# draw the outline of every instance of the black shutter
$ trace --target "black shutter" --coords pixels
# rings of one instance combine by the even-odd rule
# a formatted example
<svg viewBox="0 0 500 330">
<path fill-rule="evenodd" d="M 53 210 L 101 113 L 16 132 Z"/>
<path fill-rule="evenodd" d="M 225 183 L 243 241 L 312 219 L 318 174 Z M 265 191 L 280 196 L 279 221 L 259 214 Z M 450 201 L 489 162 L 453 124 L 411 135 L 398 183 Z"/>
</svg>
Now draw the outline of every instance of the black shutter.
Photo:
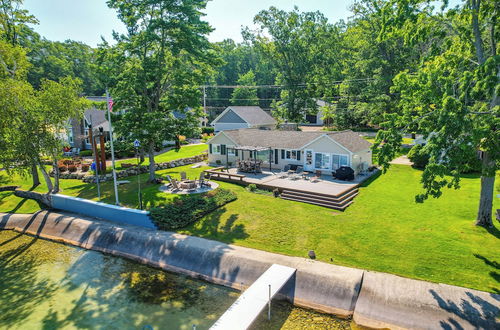
<svg viewBox="0 0 500 330">
<path fill-rule="evenodd" d="M 238 149 L 234 149 L 235 156 L 238 156 Z"/>
<path fill-rule="evenodd" d="M 222 144 L 221 143 L 220 149 L 221 147 L 221 155 L 226 155 L 226 145 Z"/>
<path fill-rule="evenodd" d="M 297 160 L 300 161 L 301 159 L 301 150 L 297 150 Z"/>
<path fill-rule="evenodd" d="M 212 154 L 212 144 L 209 144 L 209 153 Z"/>
<path fill-rule="evenodd" d="M 281 149 L 281 159 L 285 159 L 285 150 L 283 149 Z"/>
<path fill-rule="evenodd" d="M 278 159 L 278 153 L 279 153 L 278 149 L 276 149 L 274 150 L 275 158 L 275 164 L 278 164 L 279 160 Z"/>
</svg>

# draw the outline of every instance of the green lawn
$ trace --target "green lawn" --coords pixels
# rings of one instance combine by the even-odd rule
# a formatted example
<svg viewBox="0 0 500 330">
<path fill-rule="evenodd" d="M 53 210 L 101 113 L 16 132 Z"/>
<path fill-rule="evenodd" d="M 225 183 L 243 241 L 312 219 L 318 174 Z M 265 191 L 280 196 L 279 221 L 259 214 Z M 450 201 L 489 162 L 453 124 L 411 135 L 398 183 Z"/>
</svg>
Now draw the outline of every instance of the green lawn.
<svg viewBox="0 0 500 330">
<path fill-rule="evenodd" d="M 362 188 L 353 205 L 344 212 L 338 212 L 320 207 L 247 192 L 244 188 L 223 182 L 222 187 L 233 189 L 238 195 L 238 200 L 207 216 L 201 221 L 182 231 L 184 233 L 249 247 L 290 255 L 307 257 L 308 250 L 315 250 L 318 259 L 327 262 L 366 269 L 392 273 L 408 277 L 469 287 L 494 292 L 500 292 L 498 263 L 500 254 L 500 236 L 499 225 L 489 231 L 472 225 L 476 215 L 479 192 L 479 178 L 472 176 L 463 179 L 461 190 L 447 190 L 440 199 L 431 199 L 420 205 L 414 202 L 414 194 L 421 190 L 419 182 L 421 172 L 408 166 L 391 166 L 387 174 L 381 176 L 367 186 Z M 500 192 L 500 177 L 498 177 L 496 194 Z M 500 206 L 497 198 L 495 208 Z"/>
<path fill-rule="evenodd" d="M 210 214 L 197 223 L 180 232 L 248 247 L 290 255 L 307 257 L 307 251 L 314 249 L 319 260 L 342 265 L 397 274 L 408 277 L 463 286 L 493 292 L 500 292 L 499 277 L 500 236 L 499 225 L 495 220 L 496 228 L 488 231 L 473 225 L 479 193 L 479 178 L 475 176 L 464 177 L 461 190 L 447 190 L 441 198 L 428 200 L 423 204 L 415 204 L 413 195 L 421 189 L 419 182 L 421 172 L 410 167 L 393 165 L 389 171 L 361 189 L 355 203 L 344 212 L 339 212 L 312 205 L 288 201 L 269 196 L 252 193 L 237 185 L 221 182 L 221 186 L 235 191 L 239 199 Z M 0 211 L 33 212 L 38 208 L 32 201 L 22 201 L 10 193 L 0 193 Z M 96 185 L 84 184 L 77 180 L 62 180 L 62 193 L 96 200 Z M 143 184 L 144 200 L 148 207 L 168 202 L 173 196 L 160 193 L 157 185 Z M 137 177 L 128 177 L 131 183 L 120 187 L 121 202 L 125 205 L 137 208 Z M 178 176 L 180 171 L 186 171 L 190 177 L 196 177 L 202 169 L 191 169 L 189 165 L 157 172 Z M 112 183 L 108 182 L 102 186 L 104 202 L 113 203 Z M 16 177 L 15 182 L 28 188 L 31 181 Z M 4 172 L 0 172 L 0 185 L 8 182 Z M 500 176 L 497 176 L 496 194 L 500 193 Z M 500 207 L 499 200 L 495 197 L 495 209 Z M 141 178 L 144 183 L 147 177 L 145 173 Z M 43 186 L 36 189 L 43 191 Z"/>
<path fill-rule="evenodd" d="M 182 146 L 181 149 L 173 149 L 159 155 L 155 156 L 155 161 L 158 163 L 166 162 L 174 160 L 183 158 L 192 157 L 200 154 L 207 151 L 207 144 L 200 144 L 198 145 L 190 145 Z M 122 163 L 131 163 L 136 164 L 136 160 L 120 160 L 116 162 L 116 168 L 120 169 Z M 142 165 L 149 165 L 149 159 L 146 157 Z"/>
</svg>

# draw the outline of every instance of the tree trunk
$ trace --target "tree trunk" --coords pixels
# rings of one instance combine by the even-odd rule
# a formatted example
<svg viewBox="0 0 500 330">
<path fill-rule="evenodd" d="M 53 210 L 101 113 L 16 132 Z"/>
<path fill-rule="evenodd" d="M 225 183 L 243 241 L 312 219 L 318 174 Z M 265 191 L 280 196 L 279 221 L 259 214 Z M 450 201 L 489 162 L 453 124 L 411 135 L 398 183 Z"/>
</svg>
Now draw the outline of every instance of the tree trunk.
<svg viewBox="0 0 500 330">
<path fill-rule="evenodd" d="M 481 176 L 481 189 L 479 207 L 477 218 L 475 224 L 479 226 L 487 227 L 488 228 L 493 226 L 492 219 L 492 208 L 494 188 L 495 176 Z"/>
<path fill-rule="evenodd" d="M 145 158 L 145 152 L 143 147 L 141 147 L 139 153 L 140 151 L 140 163 L 142 164 L 144 162 Z"/>
<path fill-rule="evenodd" d="M 36 164 L 32 164 L 31 172 L 33 181 L 33 183 L 32 187 L 34 188 L 40 185 L 40 180 L 38 170 Z"/>
<path fill-rule="evenodd" d="M 57 159 L 58 158 L 54 158 L 53 162 L 54 180 L 54 186 L 51 192 L 55 194 L 59 192 L 59 176 L 60 176 L 58 164 Z"/>
<path fill-rule="evenodd" d="M 154 143 L 152 142 L 150 142 L 148 149 L 148 155 L 150 164 L 149 165 L 149 180 L 150 182 L 154 182 L 155 180 L 155 169 L 154 150 Z"/>
<path fill-rule="evenodd" d="M 495 162 L 490 159 L 489 153 L 485 152 L 483 154 L 482 165 L 481 188 L 479 206 L 477 217 L 475 224 L 479 226 L 488 227 L 493 227 L 492 218 L 493 196 L 494 192 L 495 172 L 494 170 L 495 166 Z"/>
<path fill-rule="evenodd" d="M 179 136 L 176 135 L 175 138 L 175 149 L 180 149 L 181 147 L 180 140 Z"/>
<path fill-rule="evenodd" d="M 39 166 L 46 183 L 48 189 L 48 193 L 52 192 L 53 188 L 53 185 L 50 177 L 45 168 L 42 164 L 38 164 Z"/>
</svg>

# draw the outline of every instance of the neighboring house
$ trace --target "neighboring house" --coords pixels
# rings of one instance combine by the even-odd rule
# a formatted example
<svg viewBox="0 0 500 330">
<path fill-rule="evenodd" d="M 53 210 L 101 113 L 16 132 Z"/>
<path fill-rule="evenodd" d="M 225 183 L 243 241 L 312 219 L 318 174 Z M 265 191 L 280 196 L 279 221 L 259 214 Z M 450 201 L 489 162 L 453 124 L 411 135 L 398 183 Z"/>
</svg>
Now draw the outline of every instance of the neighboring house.
<svg viewBox="0 0 500 330">
<path fill-rule="evenodd" d="M 372 157 L 371 144 L 356 133 L 350 130 L 334 132 L 315 132 L 245 129 L 229 130 L 220 132 L 208 141 L 209 149 L 209 164 L 226 164 L 226 161 L 236 164 L 236 160 L 247 160 L 256 157 L 264 162 L 264 168 L 270 165 L 275 169 L 282 170 L 286 164 L 302 165 L 306 171 L 312 171 L 321 170 L 324 174 L 328 174 L 342 166 L 349 166 L 354 169 L 356 174 L 372 165 Z M 255 156 L 255 151 L 247 151 L 252 148 L 260 149 Z M 248 150 L 234 150 L 234 146 L 243 148 Z"/>
<path fill-rule="evenodd" d="M 106 134 L 105 140 L 107 141 L 109 137 L 109 123 L 106 115 L 106 111 L 99 110 L 94 107 L 85 111 L 82 119 L 70 119 L 67 131 L 67 143 L 72 147 L 79 148 L 83 150 L 91 149 L 91 142 L 89 139 L 89 132 L 91 123 L 95 131 L 98 130 L 101 126 Z M 106 102 L 106 97 L 86 97 L 90 100 L 96 102 Z"/>
<path fill-rule="evenodd" d="M 268 113 L 258 106 L 229 106 L 216 118 L 212 121 L 211 126 L 213 126 L 216 133 L 221 131 L 238 129 L 243 128 L 254 128 L 273 129 L 277 123 L 275 119 L 271 117 Z"/>
<path fill-rule="evenodd" d="M 307 114 L 306 113 L 304 125 L 309 125 L 322 126 L 326 124 L 324 120 L 322 119 L 323 117 L 323 113 L 321 107 L 323 107 L 331 104 L 322 100 L 317 100 L 316 103 L 318 110 L 316 114 Z"/>
</svg>

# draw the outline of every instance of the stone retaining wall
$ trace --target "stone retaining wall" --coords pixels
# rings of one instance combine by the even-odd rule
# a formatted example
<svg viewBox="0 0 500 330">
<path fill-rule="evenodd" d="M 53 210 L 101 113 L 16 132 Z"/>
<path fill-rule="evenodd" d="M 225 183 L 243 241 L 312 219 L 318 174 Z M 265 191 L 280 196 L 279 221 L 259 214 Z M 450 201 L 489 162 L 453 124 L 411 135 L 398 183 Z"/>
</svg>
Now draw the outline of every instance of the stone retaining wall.
<svg viewBox="0 0 500 330">
<path fill-rule="evenodd" d="M 207 154 L 201 154 L 192 157 L 175 160 L 168 162 L 159 163 L 155 164 L 155 171 L 183 166 L 197 163 L 205 161 L 209 158 Z M 116 172 L 118 178 L 124 178 L 130 176 L 137 175 L 139 171 L 141 173 L 149 173 L 149 166 L 145 165 L 141 165 L 138 171 L 137 166 L 132 167 Z M 80 176 L 76 174 L 62 174 L 61 177 L 63 179 L 81 179 L 87 183 L 94 183 L 96 177 L 90 173 Z M 102 182 L 114 179 L 113 178 L 112 174 L 99 175 L 99 180 Z"/>
</svg>

